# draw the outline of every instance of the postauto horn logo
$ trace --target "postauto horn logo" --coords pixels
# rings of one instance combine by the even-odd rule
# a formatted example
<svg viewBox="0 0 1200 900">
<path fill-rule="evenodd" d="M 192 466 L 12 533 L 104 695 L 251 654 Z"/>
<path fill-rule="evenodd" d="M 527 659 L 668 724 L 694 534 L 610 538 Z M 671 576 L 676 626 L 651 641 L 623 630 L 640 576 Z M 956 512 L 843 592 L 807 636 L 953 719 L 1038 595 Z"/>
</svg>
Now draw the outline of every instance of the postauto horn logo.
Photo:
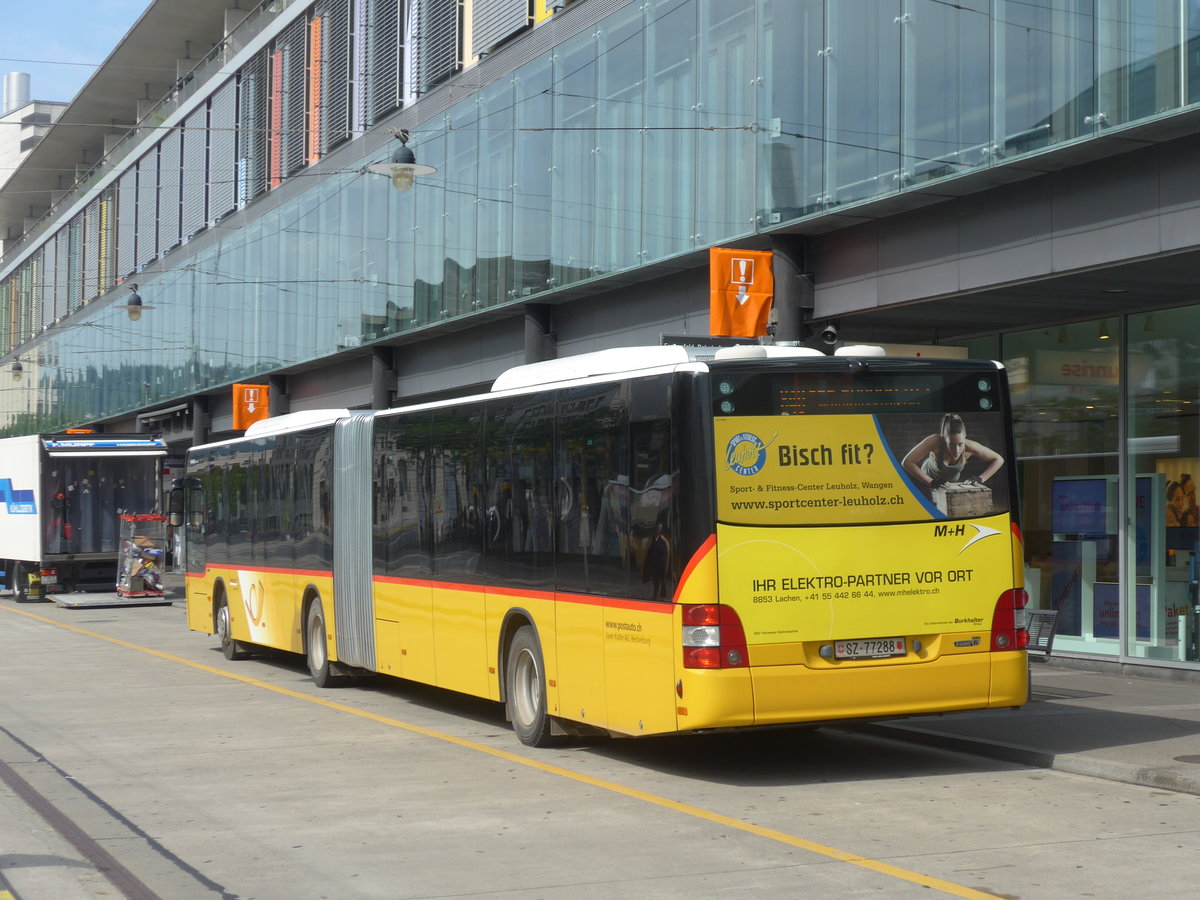
<svg viewBox="0 0 1200 900">
<path fill-rule="evenodd" d="M 764 467 L 767 457 L 767 449 L 778 435 L 773 435 L 769 441 L 765 442 L 755 434 L 750 432 L 741 432 L 730 438 L 726 450 L 726 466 L 741 476 L 754 476 Z"/>
</svg>

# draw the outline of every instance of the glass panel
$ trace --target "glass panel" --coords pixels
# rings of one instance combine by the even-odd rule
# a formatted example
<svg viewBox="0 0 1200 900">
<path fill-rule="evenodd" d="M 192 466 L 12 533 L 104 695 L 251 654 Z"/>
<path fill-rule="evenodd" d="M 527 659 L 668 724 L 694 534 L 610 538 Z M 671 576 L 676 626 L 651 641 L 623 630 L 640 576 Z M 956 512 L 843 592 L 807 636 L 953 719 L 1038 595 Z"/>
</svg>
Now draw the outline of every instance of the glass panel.
<svg viewBox="0 0 1200 900">
<path fill-rule="evenodd" d="M 762 69 L 766 74 L 762 104 L 769 128 L 765 135 L 760 135 L 763 207 L 767 212 L 764 224 L 770 225 L 819 211 L 821 203 L 825 135 L 824 124 L 824 0 L 773 0 L 764 6 Z"/>
<path fill-rule="evenodd" d="M 840 0 L 830 6 L 826 80 L 828 95 L 827 119 L 829 156 L 827 166 L 830 202 L 841 204 L 895 191 L 899 188 L 899 136 L 901 103 L 900 55 L 901 7 L 899 0 Z"/>
<path fill-rule="evenodd" d="M 998 149 L 1005 155 L 1021 153 L 1080 136 L 1092 126 L 1085 125 L 1084 118 L 1095 114 L 1093 86 L 1094 51 L 1093 30 L 1093 0 L 1003 0 L 998 7 L 998 28 L 1000 83 L 997 87 L 1003 107 L 997 129 Z"/>
<path fill-rule="evenodd" d="M 696 183 L 695 138 L 696 68 L 695 64 L 696 6 L 694 0 L 662 0 L 647 7 L 646 36 L 647 77 L 646 108 L 646 131 L 643 143 L 642 247 L 643 263 L 693 249 Z"/>
<path fill-rule="evenodd" d="M 552 277 L 554 286 L 566 285 L 589 277 L 592 263 L 591 243 L 597 138 L 596 127 L 596 42 L 591 33 L 586 33 L 560 47 L 554 55 L 554 156 L 550 226 L 553 267 Z"/>
<path fill-rule="evenodd" d="M 702 80 L 697 119 L 697 232 L 692 242 L 698 245 L 714 244 L 754 231 L 756 223 L 754 152 L 756 136 L 744 126 L 754 121 L 756 84 L 756 20 L 754 0 L 712 0 L 702 6 L 701 46 Z"/>
<path fill-rule="evenodd" d="M 638 208 L 642 191 L 641 166 L 644 78 L 643 20 L 641 9 L 637 6 L 609 18 L 599 32 L 597 138 L 593 259 L 592 274 L 604 274 L 638 265 L 641 240 L 638 218 L 630 213 Z"/>
<path fill-rule="evenodd" d="M 553 467 L 554 405 L 543 395 L 490 403 L 487 427 L 487 477 L 484 519 L 486 571 L 489 583 L 544 588 L 553 587 Z"/>
<path fill-rule="evenodd" d="M 1135 525 L 1129 536 L 1129 557 L 1136 570 L 1136 588 L 1132 597 L 1126 589 L 1127 654 L 1134 657 L 1185 661 L 1200 661 L 1200 631 L 1197 568 L 1200 561 L 1200 533 L 1194 479 L 1200 476 L 1200 431 L 1197 427 L 1197 405 L 1200 400 L 1200 366 L 1193 342 L 1187 336 L 1196 334 L 1200 323 L 1200 307 L 1194 306 L 1133 316 L 1128 319 L 1128 430 L 1129 470 L 1137 476 L 1128 501 Z"/>
<path fill-rule="evenodd" d="M 1185 102 L 1190 104 L 1200 102 L 1200 0 L 1186 0 L 1187 4 L 1185 41 L 1187 92 Z"/>
<path fill-rule="evenodd" d="M 629 402 L 625 384 L 579 388 L 561 392 L 558 401 L 558 432 L 556 436 L 558 533 L 556 543 L 556 568 L 558 589 L 587 593 L 604 593 L 624 596 L 629 587 L 628 567 L 630 554 L 629 513 L 630 478 L 628 432 Z"/>
<path fill-rule="evenodd" d="M 1117 655 L 1119 647 L 1113 616 L 1119 574 L 1118 529 L 1118 451 L 1119 359 L 1115 318 L 1004 336 L 1004 360 L 1009 372 L 1022 503 L 1026 559 L 1026 581 L 1031 607 L 1059 610 L 1055 649 Z"/>
<path fill-rule="evenodd" d="M 991 136 L 991 0 L 962 0 L 951 5 L 935 0 L 917 0 L 902 25 L 904 39 L 905 157 L 906 177 L 915 183 L 961 172 L 989 161 Z"/>
<path fill-rule="evenodd" d="M 482 405 L 435 409 L 433 425 L 433 573 L 438 580 L 476 582 L 481 578 L 482 522 L 480 505 L 484 492 L 482 460 Z"/>
<path fill-rule="evenodd" d="M 473 98 L 456 106 L 446 120 L 447 170 L 446 176 L 444 310 L 446 316 L 465 315 L 473 309 L 475 297 L 476 231 L 479 140 L 477 102 Z"/>
<path fill-rule="evenodd" d="M 388 299 L 385 304 L 385 316 L 389 333 L 413 327 L 416 259 L 417 254 L 416 239 L 417 203 L 398 200 L 395 191 L 388 191 L 388 245 L 386 286 Z M 419 183 L 414 190 L 424 190 Z"/>
<path fill-rule="evenodd" d="M 440 319 L 443 308 L 445 257 L 444 217 L 448 172 L 445 160 L 446 142 L 443 133 L 422 140 L 416 153 L 419 160 L 438 169 L 436 174 L 421 177 L 404 199 L 414 206 L 416 219 L 411 238 L 414 248 L 414 325 L 425 325 Z"/>
<path fill-rule="evenodd" d="M 337 320 L 336 329 L 336 349 L 360 346 L 364 329 L 362 285 L 365 279 L 364 258 L 366 243 L 364 228 L 365 205 L 362 190 L 364 183 L 362 179 L 342 186 L 327 206 L 340 206 L 339 217 L 342 229 L 338 232 L 326 232 L 325 240 L 332 246 L 337 256 L 336 267 L 328 277 L 330 282 L 323 286 L 322 294 L 336 299 Z"/>
<path fill-rule="evenodd" d="M 376 574 L 409 578 L 428 577 L 430 570 L 430 536 L 427 532 L 429 509 L 429 413 L 418 413 L 402 417 L 377 420 L 374 438 L 373 492 L 374 506 L 374 570 Z"/>
<path fill-rule="evenodd" d="M 1097 21 L 1098 83 L 1097 125 L 1115 125 L 1154 115 L 1178 107 L 1180 100 L 1179 68 L 1180 8 L 1178 0 L 1099 0 Z"/>
<path fill-rule="evenodd" d="M 291 436 L 286 443 L 291 454 L 289 467 L 294 474 L 293 493 L 295 504 L 292 514 L 292 534 L 296 566 L 301 569 L 326 570 L 331 569 L 332 547 L 330 528 L 330 487 L 332 472 L 332 429 L 323 429 L 318 431 L 304 432 Z"/>
<path fill-rule="evenodd" d="M 352 183 L 345 185 L 343 189 L 357 191 L 363 197 L 364 224 L 362 240 L 362 281 L 361 285 L 362 335 L 364 342 L 397 332 L 398 328 L 393 299 L 396 290 L 390 270 L 400 233 L 391 231 L 389 219 L 391 207 L 404 205 L 385 180 L 375 175 L 368 175 Z"/>
<path fill-rule="evenodd" d="M 515 109 L 516 148 L 515 153 L 515 183 L 513 189 L 513 219 L 514 295 L 518 298 L 548 289 L 550 275 L 550 244 L 549 223 L 553 150 L 552 82 L 550 61 L 544 58 L 518 70 L 515 81 L 516 104 Z"/>
<path fill-rule="evenodd" d="M 630 447 L 632 458 L 628 500 L 630 561 L 633 572 L 634 595 L 654 600 L 672 600 L 679 571 L 686 562 L 672 554 L 672 547 L 679 530 L 674 503 L 679 466 L 672 445 L 670 413 L 671 376 L 631 382 Z M 642 586 L 640 595 L 636 586 L 640 579 Z"/>
<path fill-rule="evenodd" d="M 484 89 L 479 96 L 479 178 L 477 212 L 477 261 L 475 299 L 478 307 L 492 306 L 506 301 L 513 286 L 513 211 L 512 194 L 514 154 L 514 81 L 506 78 Z"/>
</svg>

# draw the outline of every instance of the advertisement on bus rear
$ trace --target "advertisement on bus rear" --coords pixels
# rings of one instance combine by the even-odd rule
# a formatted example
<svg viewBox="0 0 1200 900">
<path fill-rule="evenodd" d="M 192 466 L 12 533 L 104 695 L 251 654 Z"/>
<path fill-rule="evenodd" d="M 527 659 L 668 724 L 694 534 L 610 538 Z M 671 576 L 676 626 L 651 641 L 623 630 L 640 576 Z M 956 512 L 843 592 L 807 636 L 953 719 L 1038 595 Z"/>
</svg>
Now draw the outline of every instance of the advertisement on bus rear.
<svg viewBox="0 0 1200 900">
<path fill-rule="evenodd" d="M 968 422 L 953 412 L 934 415 L 856 415 L 719 417 L 714 419 L 718 521 L 752 525 L 838 525 L 945 520 L 986 516 L 1009 511 L 1008 469 L 1001 454 L 991 447 L 1004 447 L 1001 414 L 976 412 Z"/>
<path fill-rule="evenodd" d="M 750 644 L 960 633 L 988 629 L 999 585 L 1011 585 L 1013 572 L 1007 460 L 992 447 L 1004 448 L 1002 416 L 979 411 L 966 418 L 953 413 L 867 414 L 727 417 L 715 419 L 720 596 L 737 604 Z"/>
<path fill-rule="evenodd" d="M 776 527 L 718 526 L 720 596 L 727 602 L 735 603 L 750 644 L 919 635 L 988 630 L 1000 587 L 1013 584 L 1012 545 L 1007 515 L 976 520 L 846 528 L 783 529 Z"/>
</svg>

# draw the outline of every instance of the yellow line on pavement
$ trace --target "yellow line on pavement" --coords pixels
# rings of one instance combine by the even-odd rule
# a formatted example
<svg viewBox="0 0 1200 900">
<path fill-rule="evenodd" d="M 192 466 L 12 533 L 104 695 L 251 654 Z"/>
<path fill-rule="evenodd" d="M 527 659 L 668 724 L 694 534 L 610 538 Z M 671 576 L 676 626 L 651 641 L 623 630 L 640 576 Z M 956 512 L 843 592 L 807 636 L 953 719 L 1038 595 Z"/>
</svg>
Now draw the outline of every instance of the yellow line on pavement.
<svg viewBox="0 0 1200 900">
<path fill-rule="evenodd" d="M 977 890 L 808 840 L 788 833 L 760 826 L 685 803 L 617 783 L 600 779 L 572 770 L 420 726 L 265 682 L 75 626 L 22 610 L 0 605 L 3 610 L 208 673 L 237 681 L 285 696 L 434 739 L 598 788 L 732 829 L 754 835 L 953 896 L 975 900 L 996 900 L 997 895 Z M 1 892 L 0 900 L 8 900 Z"/>
</svg>

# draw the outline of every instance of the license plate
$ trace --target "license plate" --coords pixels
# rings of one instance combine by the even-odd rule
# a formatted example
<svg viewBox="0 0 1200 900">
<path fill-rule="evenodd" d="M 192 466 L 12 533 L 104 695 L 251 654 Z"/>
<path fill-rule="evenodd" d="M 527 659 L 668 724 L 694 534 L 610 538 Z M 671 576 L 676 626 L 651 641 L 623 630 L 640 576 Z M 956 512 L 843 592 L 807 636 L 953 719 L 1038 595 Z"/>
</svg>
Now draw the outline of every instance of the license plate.
<svg viewBox="0 0 1200 900">
<path fill-rule="evenodd" d="M 866 659 L 885 658 L 905 655 L 906 651 L 904 638 L 896 637 L 839 641 L 835 643 L 835 657 L 839 659 Z"/>
<path fill-rule="evenodd" d="M 56 574 L 50 574 L 46 575 L 41 575 L 41 583 L 46 586 L 56 586 L 58 583 L 58 578 Z"/>
</svg>

